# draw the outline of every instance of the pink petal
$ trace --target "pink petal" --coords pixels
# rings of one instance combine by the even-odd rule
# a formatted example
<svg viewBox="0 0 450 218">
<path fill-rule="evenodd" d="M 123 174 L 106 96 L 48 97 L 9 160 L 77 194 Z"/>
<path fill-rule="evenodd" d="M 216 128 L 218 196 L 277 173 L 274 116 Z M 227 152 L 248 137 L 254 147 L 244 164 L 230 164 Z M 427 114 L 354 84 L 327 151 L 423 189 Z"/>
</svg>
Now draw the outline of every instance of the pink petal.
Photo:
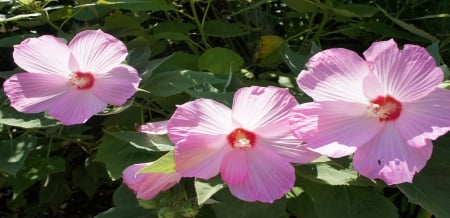
<svg viewBox="0 0 450 218">
<path fill-rule="evenodd" d="M 258 138 L 255 146 L 262 146 L 267 147 L 271 149 L 287 161 L 293 163 L 302 163 L 300 164 L 309 163 L 317 158 L 321 155 L 308 149 L 303 142 L 289 132 L 288 131 L 285 135 L 281 135 L 278 137 L 265 138 L 264 135 Z M 289 124 L 287 123 L 284 125 L 289 126 Z"/>
<path fill-rule="evenodd" d="M 124 104 L 126 100 L 133 96 L 137 90 L 140 80 L 140 79 L 135 69 L 129 66 L 125 65 L 120 65 L 115 67 L 108 72 L 104 74 L 95 74 L 95 83 L 92 91 L 96 96 L 104 102 L 114 105 L 118 106 Z"/>
<path fill-rule="evenodd" d="M 168 123 L 168 135 L 171 140 L 175 144 L 185 139 L 189 135 L 193 134 L 214 135 L 227 135 L 235 129 L 231 122 L 231 110 L 224 105 L 209 99 L 197 99 L 197 100 L 185 103 L 185 104 L 178 106 Z"/>
<path fill-rule="evenodd" d="M 48 106 L 48 113 L 55 118 L 61 121 L 64 125 L 68 125 L 79 124 L 86 122 L 92 116 L 106 108 L 107 104 L 99 99 L 88 90 L 78 90 L 74 89 L 59 96 L 52 101 Z"/>
<path fill-rule="evenodd" d="M 58 74 L 27 73 L 26 73 L 19 73 L 12 76 L 3 83 L 4 90 L 10 101 L 12 107 L 21 112 L 33 113 L 42 112 L 48 109 L 50 104 L 55 98 L 71 89 L 70 85 L 68 84 L 69 78 L 65 76 Z"/>
<path fill-rule="evenodd" d="M 293 187 L 295 179 L 295 171 L 292 165 L 275 153 L 262 147 L 255 147 L 247 153 L 248 171 L 248 177 L 244 182 L 233 184 L 228 184 L 230 190 L 233 195 L 244 201 L 257 201 L 271 203 L 280 198 L 281 198 Z"/>
<path fill-rule="evenodd" d="M 301 138 L 307 143 L 307 147 L 316 152 L 332 157 L 340 157 L 351 154 L 359 147 L 365 144 L 375 136 L 381 129 L 384 125 L 376 119 L 370 117 L 366 115 L 367 105 L 358 103 L 334 101 L 322 101 L 324 102 L 308 103 L 302 104 L 294 108 L 290 122 L 292 133 L 299 138 Z"/>
<path fill-rule="evenodd" d="M 450 91 L 438 88 L 436 88 L 433 92 L 421 99 L 416 100 L 415 102 L 405 103 L 400 117 L 395 122 L 396 127 L 401 135 L 411 146 L 418 147 L 424 146 L 429 144 L 428 140 L 434 140 L 450 131 Z"/>
<path fill-rule="evenodd" d="M 69 75 L 71 72 L 69 68 L 69 62 L 70 50 L 66 44 L 62 40 L 49 35 L 45 35 L 37 38 L 29 38 L 24 40 L 18 45 L 14 45 L 13 57 L 15 62 L 18 66 L 26 71 L 33 73 L 41 73 L 54 74 Z"/>
<path fill-rule="evenodd" d="M 412 182 L 413 176 L 423 168 L 430 157 L 432 152 L 432 144 L 428 139 L 425 145 L 419 148 L 412 147 L 401 137 L 393 122 L 387 122 L 383 131 L 367 144 L 357 150 L 354 155 L 353 162 L 354 167 L 358 172 L 367 177 L 373 179 L 378 178 L 384 180 L 388 185 L 406 182 Z"/>
<path fill-rule="evenodd" d="M 311 57 L 307 65 L 309 71 L 302 71 L 297 78 L 297 83 L 302 90 L 316 101 L 324 101 L 339 100 L 353 102 L 367 103 L 368 101 L 363 92 L 363 81 L 370 73 L 369 67 L 363 59 L 357 54 L 350 50 L 339 48 L 323 50 Z"/>
<path fill-rule="evenodd" d="M 391 40 L 373 43 L 369 49 L 364 54 L 371 67 L 375 75 L 383 86 L 385 94 L 388 94 L 402 102 L 410 102 L 421 98 L 427 95 L 434 90 L 443 79 L 443 72 L 436 64 L 434 60 L 428 52 L 422 47 L 414 45 L 406 45 L 400 52 L 395 41 Z"/>
<path fill-rule="evenodd" d="M 142 164 L 138 164 L 132 165 L 126 168 L 123 172 L 123 182 L 131 189 L 136 193 L 138 199 L 150 200 L 158 195 L 162 191 L 169 189 L 180 181 L 181 177 L 178 173 L 165 174 L 159 173 L 143 173 L 139 174 L 138 171 L 143 168 L 147 166 L 152 163 L 146 163 Z"/>
<path fill-rule="evenodd" d="M 97 74 L 103 74 L 109 72 L 113 68 L 117 66 L 124 61 L 127 54 L 127 48 L 120 40 L 100 30 L 87 30 L 79 33 L 72 39 L 69 45 L 72 51 L 73 56 L 78 64 L 79 69 L 77 70 L 84 72 L 89 72 Z"/>
<path fill-rule="evenodd" d="M 231 147 L 228 143 L 225 135 L 214 136 L 208 135 L 194 134 L 188 136 L 183 140 L 175 144 L 175 152 L 174 159 L 176 164 L 175 169 L 178 172 L 184 177 L 195 177 L 203 179 L 208 179 L 215 176 L 219 173 L 222 161 L 227 153 L 231 151 Z"/>
<path fill-rule="evenodd" d="M 161 121 L 157 122 L 153 122 L 144 124 L 138 127 L 137 130 L 139 132 L 148 133 L 146 134 L 162 135 L 167 134 L 167 125 L 168 121 Z"/>
<path fill-rule="evenodd" d="M 285 128 L 278 129 L 273 127 L 281 127 L 283 123 L 287 123 L 289 114 L 292 108 L 298 104 L 295 98 L 290 94 L 288 89 L 273 87 L 263 87 L 251 86 L 253 87 L 241 88 L 235 93 L 232 111 L 233 121 L 235 125 L 257 133 L 264 133 L 268 138 L 272 135 L 280 135 L 279 131 L 286 132 L 289 127 L 285 125 Z"/>
<path fill-rule="evenodd" d="M 248 169 L 247 156 L 248 152 L 246 150 L 240 149 L 233 149 L 231 152 L 227 153 L 227 154 L 224 158 L 221 167 L 221 176 L 224 182 L 228 183 L 229 184 L 234 184 L 242 182 L 246 180 L 248 176 Z"/>
</svg>

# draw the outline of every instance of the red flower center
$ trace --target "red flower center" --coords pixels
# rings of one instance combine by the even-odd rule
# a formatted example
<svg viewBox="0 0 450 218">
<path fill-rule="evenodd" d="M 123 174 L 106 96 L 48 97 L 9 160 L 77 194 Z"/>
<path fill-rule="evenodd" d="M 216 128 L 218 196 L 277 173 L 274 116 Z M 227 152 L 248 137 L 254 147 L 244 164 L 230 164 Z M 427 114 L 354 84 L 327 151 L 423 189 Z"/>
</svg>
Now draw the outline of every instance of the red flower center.
<svg viewBox="0 0 450 218">
<path fill-rule="evenodd" d="M 241 128 L 237 128 L 228 135 L 227 138 L 230 145 L 234 148 L 242 148 L 246 149 L 251 148 L 255 145 L 256 136 L 254 133 Z"/>
<path fill-rule="evenodd" d="M 371 101 L 371 105 L 368 110 L 369 114 L 379 119 L 379 121 L 388 121 L 397 119 L 399 117 L 402 110 L 402 104 L 391 96 L 386 96 L 384 97 L 380 96 L 375 99 Z"/>
<path fill-rule="evenodd" d="M 95 79 L 93 75 L 91 73 L 75 72 L 77 73 L 73 74 L 70 80 L 70 81 L 77 89 L 84 90 L 92 88 L 94 84 Z"/>
</svg>

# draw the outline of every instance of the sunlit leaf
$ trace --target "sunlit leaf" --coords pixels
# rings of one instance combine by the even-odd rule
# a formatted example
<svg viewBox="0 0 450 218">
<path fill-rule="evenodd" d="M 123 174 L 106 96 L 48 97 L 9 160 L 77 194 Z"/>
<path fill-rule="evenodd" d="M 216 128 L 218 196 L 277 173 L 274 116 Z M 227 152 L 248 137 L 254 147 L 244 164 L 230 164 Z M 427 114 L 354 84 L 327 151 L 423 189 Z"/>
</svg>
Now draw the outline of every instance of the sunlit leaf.
<svg viewBox="0 0 450 218">
<path fill-rule="evenodd" d="M 164 155 L 159 158 L 151 163 L 151 164 L 139 170 L 138 173 L 163 173 L 167 174 L 174 173 L 175 171 L 175 163 L 173 158 L 174 154 L 174 150 L 171 150 Z"/>
<path fill-rule="evenodd" d="M 0 122 L 1 124 L 5 124 L 10 126 L 14 126 L 24 128 L 37 128 L 54 126 L 59 124 L 59 121 L 58 121 L 47 116 L 44 113 L 30 114 L 21 113 L 12 108 L 8 107 L 0 109 Z"/>
<path fill-rule="evenodd" d="M 201 205 L 205 203 L 216 193 L 222 189 L 226 187 L 226 186 L 219 176 L 217 176 L 213 178 L 208 180 L 196 179 L 194 184 L 197 196 L 197 201 L 198 205 Z"/>
<path fill-rule="evenodd" d="M 216 47 L 207 50 L 199 57 L 198 64 L 198 68 L 201 70 L 206 70 L 210 72 L 217 73 L 222 73 L 227 74 L 231 72 L 235 72 L 239 70 L 242 66 L 244 62 L 243 58 L 239 54 L 229 49 L 220 47 Z"/>
</svg>

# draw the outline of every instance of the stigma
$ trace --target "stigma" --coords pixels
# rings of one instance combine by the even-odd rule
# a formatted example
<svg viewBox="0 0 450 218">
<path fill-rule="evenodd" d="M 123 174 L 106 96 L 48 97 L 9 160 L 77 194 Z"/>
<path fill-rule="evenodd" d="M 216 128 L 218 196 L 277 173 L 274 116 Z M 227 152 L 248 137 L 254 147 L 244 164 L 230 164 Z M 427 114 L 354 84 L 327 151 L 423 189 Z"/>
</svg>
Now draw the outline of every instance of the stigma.
<svg viewBox="0 0 450 218">
<path fill-rule="evenodd" d="M 241 128 L 237 128 L 228 135 L 227 138 L 230 145 L 234 148 L 247 149 L 252 148 L 255 144 L 256 136 L 254 133 Z"/>
<path fill-rule="evenodd" d="M 95 79 L 93 75 L 90 73 L 77 72 L 73 74 L 72 75 L 70 81 L 71 84 L 75 87 L 80 90 L 84 90 L 92 88 L 94 84 Z"/>
<path fill-rule="evenodd" d="M 380 96 L 375 99 L 371 101 L 371 105 L 369 106 L 367 111 L 369 115 L 369 116 L 377 118 L 380 122 L 389 121 L 397 119 L 400 115 L 402 110 L 402 105 L 399 101 L 394 98 L 390 96 Z"/>
</svg>

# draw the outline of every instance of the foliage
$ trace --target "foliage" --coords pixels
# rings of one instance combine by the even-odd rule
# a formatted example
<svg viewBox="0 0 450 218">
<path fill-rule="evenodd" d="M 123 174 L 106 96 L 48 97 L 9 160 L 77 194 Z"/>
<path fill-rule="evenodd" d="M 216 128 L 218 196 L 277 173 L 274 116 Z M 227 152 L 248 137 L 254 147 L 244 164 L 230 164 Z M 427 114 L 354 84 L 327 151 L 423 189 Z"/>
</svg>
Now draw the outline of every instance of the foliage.
<svg viewBox="0 0 450 218">
<path fill-rule="evenodd" d="M 135 131 L 135 127 L 149 121 L 167 120 L 178 105 L 197 98 L 209 98 L 230 105 L 233 93 L 237 88 L 252 85 L 272 85 L 290 88 L 300 102 L 311 101 L 295 86 L 295 78 L 311 55 L 325 48 L 344 47 L 360 52 L 374 41 L 394 37 L 398 42 L 419 44 L 426 47 L 448 76 L 447 61 L 450 57 L 450 41 L 449 2 L 433 0 L 375 1 L 315 0 L 129 0 L 35 0 L 0 0 L 0 77 L 4 79 L 19 71 L 12 60 L 12 46 L 27 38 L 47 34 L 69 39 L 84 29 L 101 29 L 123 40 L 130 51 L 126 62 L 137 69 L 142 79 L 139 92 L 125 106 L 109 108 L 83 125 L 64 126 L 45 114 L 22 114 L 11 108 L 4 93 L 0 93 L 0 217 L 122 217 L 126 216 L 141 217 L 370 217 L 450 217 L 450 190 L 449 135 L 436 140 L 432 158 L 412 184 L 388 186 L 379 181 L 372 181 L 357 175 L 347 159 L 320 159 L 312 164 L 297 166 L 297 184 L 287 196 L 272 204 L 242 202 L 231 196 L 223 183 L 217 178 L 211 181 L 186 180 L 150 201 L 137 201 L 131 191 L 121 184 L 121 172 L 127 166 L 134 163 L 155 161 L 171 150 L 173 145 L 166 137 L 146 135 Z M 167 169 L 172 162 L 163 159 L 155 170 Z M 448 81 L 442 85 L 448 87 Z"/>
</svg>

